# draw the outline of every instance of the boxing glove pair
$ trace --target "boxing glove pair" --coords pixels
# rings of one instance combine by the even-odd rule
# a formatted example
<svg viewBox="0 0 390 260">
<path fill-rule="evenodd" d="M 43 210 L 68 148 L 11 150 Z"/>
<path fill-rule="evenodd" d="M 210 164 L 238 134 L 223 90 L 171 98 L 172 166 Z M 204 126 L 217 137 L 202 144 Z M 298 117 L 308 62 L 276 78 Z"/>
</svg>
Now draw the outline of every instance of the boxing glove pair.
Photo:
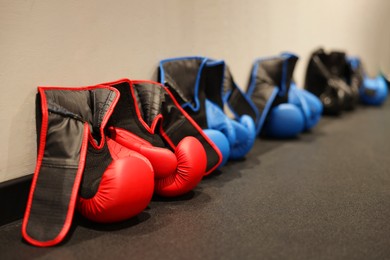
<svg viewBox="0 0 390 260">
<path fill-rule="evenodd" d="M 348 57 L 348 62 L 351 68 L 351 81 L 355 81 L 359 87 L 360 101 L 365 104 L 370 105 L 378 106 L 384 103 L 387 98 L 388 94 L 388 88 L 387 83 L 385 79 L 382 75 L 378 75 L 377 77 L 373 78 L 368 77 L 363 67 L 361 60 L 357 57 Z"/>
<path fill-rule="evenodd" d="M 268 108 L 259 104 L 256 106 L 249 96 L 244 93 L 236 84 L 227 65 L 225 65 L 224 82 L 223 80 L 224 99 L 235 115 L 250 115 L 256 125 L 256 133 L 259 134 L 262 128 L 264 120 L 266 117 L 268 112 Z M 321 117 L 322 109 L 322 105 L 318 99 L 310 93 L 302 89 L 298 89 L 292 80 L 291 83 L 288 94 L 288 103 L 297 106 L 303 114 L 304 118 L 304 130 L 309 130 L 316 125 Z M 283 137 L 285 133 L 281 136 L 280 136 L 274 131 L 267 131 L 276 137 Z M 252 73 L 252 77 L 257 77 L 257 70 Z M 297 56 L 286 53 L 281 56 Z M 279 122 L 275 119 L 268 119 L 268 121 Z M 272 110 L 273 114 L 278 109 Z M 252 86 L 253 90 L 256 86 Z M 267 123 L 267 129 L 269 126 Z M 249 83 L 251 86 L 252 82 Z"/>
<path fill-rule="evenodd" d="M 351 69 L 346 59 L 346 53 L 339 51 L 334 51 L 327 53 L 322 49 L 320 49 L 313 52 L 310 58 L 307 68 L 304 88 L 318 97 L 321 101 L 323 105 L 323 114 L 338 115 L 345 110 L 351 110 L 355 108 L 359 100 L 359 86 L 357 81 L 351 79 Z"/>
<path fill-rule="evenodd" d="M 204 175 L 208 175 L 216 169 L 222 161 L 222 155 L 215 145 L 187 113 L 182 109 L 168 89 L 159 83 L 148 81 L 131 81 L 126 78 L 115 82 L 103 83 L 116 89 L 120 94 L 119 101 L 112 114 L 108 123 L 109 134 L 115 141 L 132 150 L 136 151 L 145 156 L 152 164 L 155 174 L 155 193 L 162 196 L 176 196 L 181 195 L 191 190 L 200 182 Z"/>
<path fill-rule="evenodd" d="M 159 66 L 159 81 L 167 86 L 172 92 L 179 103 L 185 110 L 197 123 L 218 147 L 223 155 L 223 161 L 221 165 L 224 165 L 228 159 L 239 159 L 244 157 L 253 146 L 255 135 L 254 123 L 251 117 L 244 115 L 234 119 L 230 118 L 225 114 L 224 109 L 225 105 L 224 98 L 223 84 L 225 68 L 220 63 L 205 57 L 184 57 L 161 60 Z"/>
<path fill-rule="evenodd" d="M 119 93 L 116 89 L 105 86 L 97 86 L 81 88 L 66 88 L 38 87 L 36 116 L 38 141 L 38 158 L 22 226 L 22 236 L 28 242 L 37 246 L 52 246 L 61 242 L 67 234 L 71 225 L 75 208 L 79 210 L 85 217 L 93 221 L 105 223 L 125 220 L 138 214 L 148 205 L 152 197 L 154 185 L 154 176 L 153 169 L 149 161 L 139 153 L 129 150 L 106 136 L 105 127 L 110 116 L 119 98 Z"/>
<path fill-rule="evenodd" d="M 252 148 L 254 144 L 256 136 L 255 120 L 257 116 L 257 111 L 254 104 L 245 96 L 240 88 L 236 84 L 233 79 L 232 75 L 228 66 L 224 60 L 216 60 L 208 59 L 206 66 L 203 71 L 202 76 L 205 82 L 207 99 L 206 102 L 206 106 L 209 124 L 214 129 L 219 129 L 218 125 L 214 127 L 212 122 L 217 123 L 219 118 L 223 118 L 222 115 L 218 115 L 217 111 L 222 112 L 224 108 L 233 115 L 234 120 L 226 116 L 227 126 L 230 123 L 232 131 L 228 132 L 224 132 L 228 139 L 231 147 L 230 158 L 233 159 L 239 159 L 244 157 Z M 216 112 L 211 111 L 212 106 L 213 106 L 219 109 L 212 109 Z"/>
<path fill-rule="evenodd" d="M 320 118 L 322 107 L 316 98 L 305 91 L 298 89 L 292 79 L 293 72 L 298 58 L 296 55 L 289 53 L 282 53 L 281 55 L 272 57 L 258 59 L 253 64 L 249 83 L 246 94 L 256 106 L 261 116 L 257 121 L 257 132 L 275 138 L 291 138 L 295 137 L 304 130 L 309 130 L 317 124 Z"/>
</svg>

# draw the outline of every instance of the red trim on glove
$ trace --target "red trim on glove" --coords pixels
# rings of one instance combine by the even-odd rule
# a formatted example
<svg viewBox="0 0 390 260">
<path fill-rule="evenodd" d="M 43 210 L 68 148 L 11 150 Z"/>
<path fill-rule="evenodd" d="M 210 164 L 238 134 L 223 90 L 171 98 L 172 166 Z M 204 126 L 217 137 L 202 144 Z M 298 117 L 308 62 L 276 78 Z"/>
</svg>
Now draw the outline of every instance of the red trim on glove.
<svg viewBox="0 0 390 260">
<path fill-rule="evenodd" d="M 48 116 L 46 102 L 46 97 L 44 94 L 44 89 L 39 88 L 42 100 L 42 115 L 43 115 L 38 157 L 31 188 L 30 187 L 30 191 L 22 227 L 22 235 L 25 240 L 31 244 L 37 246 L 42 247 L 53 246 L 61 242 L 65 237 L 70 229 L 73 218 L 76 202 L 84 168 L 87 149 L 88 139 L 90 134 L 88 122 L 84 124 L 84 129 L 83 140 L 81 145 L 79 166 L 78 168 L 73 186 L 68 209 L 64 224 L 60 232 L 57 237 L 52 240 L 48 241 L 40 241 L 36 240 L 28 235 L 27 230 L 27 226 L 32 204 L 33 196 L 36 186 L 37 181 L 42 163 L 43 158 L 45 149 L 46 141 L 46 137 L 48 125 Z"/>
</svg>

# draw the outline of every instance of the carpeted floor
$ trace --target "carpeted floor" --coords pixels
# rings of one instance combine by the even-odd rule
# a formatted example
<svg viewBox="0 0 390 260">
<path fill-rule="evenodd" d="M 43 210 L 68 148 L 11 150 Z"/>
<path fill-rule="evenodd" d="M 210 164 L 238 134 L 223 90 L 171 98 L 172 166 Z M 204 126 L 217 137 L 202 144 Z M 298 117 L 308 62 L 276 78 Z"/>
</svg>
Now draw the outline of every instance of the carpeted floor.
<svg viewBox="0 0 390 260">
<path fill-rule="evenodd" d="M 380 108 L 363 107 L 337 118 L 325 117 L 311 133 L 302 134 L 297 140 L 274 140 L 258 139 L 253 149 L 243 161 L 229 163 L 219 171 L 204 179 L 194 191 L 178 199 L 168 200 L 156 197 L 142 214 L 126 222 L 113 225 L 95 225 L 77 215 L 68 239 L 60 245 L 52 248 L 34 248 L 21 240 L 21 221 L 14 222 L 0 228 L 0 259 L 205 259 L 381 259 L 390 258 L 390 101 Z"/>
</svg>

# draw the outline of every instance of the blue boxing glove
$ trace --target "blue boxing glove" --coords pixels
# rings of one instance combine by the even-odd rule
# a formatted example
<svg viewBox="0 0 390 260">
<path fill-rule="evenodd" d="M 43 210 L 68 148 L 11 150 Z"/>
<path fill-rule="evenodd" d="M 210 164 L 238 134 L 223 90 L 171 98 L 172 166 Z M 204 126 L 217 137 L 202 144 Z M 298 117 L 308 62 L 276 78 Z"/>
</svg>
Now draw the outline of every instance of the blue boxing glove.
<svg viewBox="0 0 390 260">
<path fill-rule="evenodd" d="M 223 108 L 227 105 L 231 105 L 242 112 L 243 109 L 248 107 L 244 99 L 240 98 L 237 91 L 233 91 L 223 84 L 228 83 L 225 79 L 225 65 L 224 61 L 218 61 L 209 59 L 205 57 L 193 56 L 191 57 L 183 57 L 161 60 L 159 67 L 159 81 L 165 84 L 171 91 L 180 105 L 193 119 L 201 128 L 222 153 L 223 159 L 220 166 L 224 165 L 228 159 L 236 159 L 244 157 L 253 146 L 256 134 L 253 119 L 245 116 L 248 113 L 235 114 L 235 121 L 224 114 Z M 256 111 L 250 111 L 256 119 Z"/>
<path fill-rule="evenodd" d="M 227 138 L 229 142 L 229 144 L 234 144 L 236 141 L 236 135 L 235 130 L 230 120 L 220 107 L 213 103 L 207 99 L 205 101 L 206 113 L 207 123 L 209 128 L 212 129 L 218 130 L 224 134 Z"/>
<path fill-rule="evenodd" d="M 360 97 L 361 101 L 365 104 L 378 106 L 382 104 L 386 99 L 388 95 L 388 89 L 387 84 L 385 80 L 382 76 L 379 76 L 375 78 L 370 78 L 366 76 L 365 75 L 362 86 L 360 89 Z"/>
<path fill-rule="evenodd" d="M 246 115 L 240 116 L 239 122 L 229 118 L 223 111 L 219 106 L 206 99 L 206 107 L 207 123 L 209 128 L 217 130 L 221 132 L 226 136 L 228 141 L 229 141 L 230 151 L 229 159 L 239 159 L 245 156 L 250 150 L 252 148 L 255 141 L 256 133 L 255 125 L 253 119 Z"/>
<path fill-rule="evenodd" d="M 256 136 L 256 129 L 255 124 L 253 120 L 250 116 L 246 115 L 242 115 L 239 120 L 239 122 L 230 119 L 233 126 L 235 130 L 236 138 L 236 142 L 232 145 L 231 149 L 230 158 L 233 159 L 239 159 L 243 157 L 250 151 L 254 144 Z"/>
<path fill-rule="evenodd" d="M 306 90 L 298 88 L 295 83 L 292 83 L 290 87 L 288 98 L 288 102 L 295 105 L 299 107 L 303 113 L 305 121 L 304 130 L 309 130 L 315 126 L 319 121 L 321 117 L 323 109 L 323 106 L 320 100 L 315 95 L 311 93 Z"/>
<path fill-rule="evenodd" d="M 296 137 L 299 133 L 303 131 L 305 121 L 304 116 L 302 112 L 296 105 L 287 103 L 282 103 L 272 108 L 269 112 L 267 121 L 264 126 L 264 130 L 267 136 L 275 138 L 291 138 Z"/>
<path fill-rule="evenodd" d="M 247 95 L 255 105 L 261 115 L 257 121 L 257 131 L 262 132 L 267 136 L 275 138 L 292 138 L 296 136 L 305 129 L 305 118 L 302 109 L 302 102 L 297 97 L 294 102 L 290 102 L 289 98 L 292 76 L 298 57 L 290 53 L 284 53 L 278 56 L 268 57 L 259 59 L 254 62 L 252 69 L 249 85 L 247 89 Z M 303 102 L 304 109 L 308 111 L 307 106 L 307 102 Z"/>
<path fill-rule="evenodd" d="M 370 78 L 367 74 L 361 61 L 359 57 L 348 57 L 348 63 L 350 67 L 350 80 L 352 84 L 356 84 L 359 89 L 359 95 L 361 102 L 367 105 L 371 105 L 378 106 L 382 104 L 386 100 L 388 93 L 388 88 L 386 80 L 382 75 L 379 75 L 375 78 Z"/>
<path fill-rule="evenodd" d="M 227 162 L 230 155 L 230 146 L 229 142 L 227 138 L 221 131 L 212 129 L 203 129 L 203 131 L 212 142 L 217 146 L 220 151 L 222 155 L 222 161 L 218 167 L 219 168 L 225 165 Z"/>
</svg>

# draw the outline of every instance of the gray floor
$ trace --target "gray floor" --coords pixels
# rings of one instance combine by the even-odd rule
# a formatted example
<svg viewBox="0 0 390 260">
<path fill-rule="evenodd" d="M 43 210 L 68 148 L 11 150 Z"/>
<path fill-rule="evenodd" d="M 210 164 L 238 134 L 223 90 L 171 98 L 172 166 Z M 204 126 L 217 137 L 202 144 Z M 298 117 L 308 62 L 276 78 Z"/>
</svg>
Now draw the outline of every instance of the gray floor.
<svg viewBox="0 0 390 260">
<path fill-rule="evenodd" d="M 22 259 L 29 258 L 52 259 L 251 259 L 381 259 L 390 258 L 390 101 L 381 108 L 362 107 L 351 113 L 346 113 L 339 118 L 324 118 L 318 127 L 310 133 L 302 134 L 298 140 L 281 141 L 258 139 L 254 148 L 244 161 L 230 163 L 219 172 L 203 180 L 194 192 L 175 200 L 154 199 L 147 210 L 137 217 L 126 222 L 109 226 L 95 225 L 77 216 L 70 235 L 62 245 L 52 248 L 35 248 L 23 242 L 20 235 L 21 221 L 0 227 L 0 259 Z"/>
</svg>

